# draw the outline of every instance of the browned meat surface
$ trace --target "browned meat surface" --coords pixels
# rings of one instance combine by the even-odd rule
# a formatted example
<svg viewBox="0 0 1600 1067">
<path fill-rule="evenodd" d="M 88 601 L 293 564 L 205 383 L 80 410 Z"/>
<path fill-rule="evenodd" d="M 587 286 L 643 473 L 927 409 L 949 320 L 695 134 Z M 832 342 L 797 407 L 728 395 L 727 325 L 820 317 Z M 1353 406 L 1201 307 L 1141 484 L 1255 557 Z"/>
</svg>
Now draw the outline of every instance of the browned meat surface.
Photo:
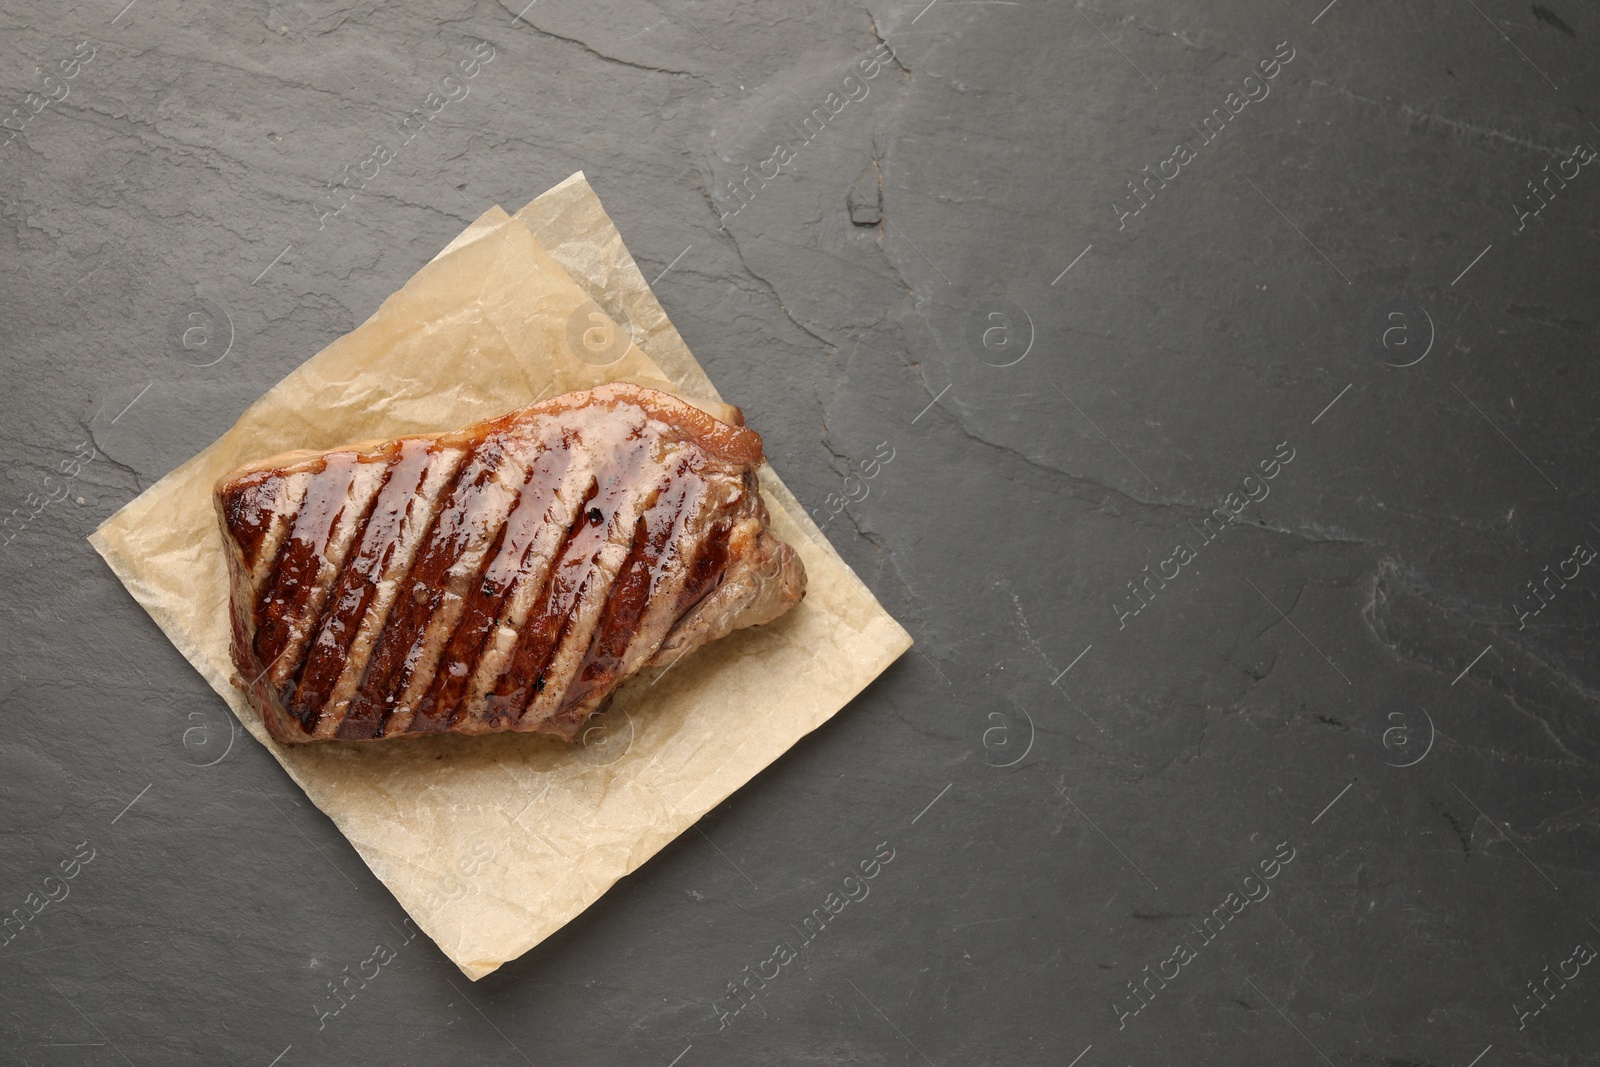
<svg viewBox="0 0 1600 1067">
<path fill-rule="evenodd" d="M 214 493 L 230 567 L 234 667 L 273 737 L 280 742 L 386 738 L 442 732 L 538 731 L 572 738 L 623 681 L 648 664 L 668 664 L 735 629 L 774 620 L 804 596 L 805 571 L 794 549 L 772 536 L 754 472 L 762 457 L 761 437 L 665 394 L 620 383 L 558 397 L 455 432 L 283 455 L 238 470 L 219 480 Z"/>
</svg>

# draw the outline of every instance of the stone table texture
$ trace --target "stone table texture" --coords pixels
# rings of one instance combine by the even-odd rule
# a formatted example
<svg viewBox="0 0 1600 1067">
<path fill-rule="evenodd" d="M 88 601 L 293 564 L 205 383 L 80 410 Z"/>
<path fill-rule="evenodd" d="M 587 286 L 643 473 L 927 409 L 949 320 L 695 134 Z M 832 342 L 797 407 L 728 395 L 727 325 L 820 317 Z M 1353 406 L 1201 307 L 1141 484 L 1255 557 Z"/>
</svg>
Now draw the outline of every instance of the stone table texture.
<svg viewBox="0 0 1600 1067">
<path fill-rule="evenodd" d="M 1453 1067 L 1593 1063 L 1600 1004 L 1600 722 L 1600 478 L 1595 469 L 1600 9 L 1571 0 L 1220 0 L 969 0 L 359 3 L 7 0 L 0 12 L 0 335 L 3 339 L 0 730 L 0 1061 L 27 1065 L 604 1064 L 1142 1065 L 1271 1063 Z M 490 205 L 516 208 L 577 170 L 586 172 L 686 340 L 843 556 L 918 643 L 846 709 L 542 946 L 475 985 L 446 961 L 127 594 L 84 539 L 101 520 L 216 437 L 273 382 L 348 330 Z"/>
</svg>

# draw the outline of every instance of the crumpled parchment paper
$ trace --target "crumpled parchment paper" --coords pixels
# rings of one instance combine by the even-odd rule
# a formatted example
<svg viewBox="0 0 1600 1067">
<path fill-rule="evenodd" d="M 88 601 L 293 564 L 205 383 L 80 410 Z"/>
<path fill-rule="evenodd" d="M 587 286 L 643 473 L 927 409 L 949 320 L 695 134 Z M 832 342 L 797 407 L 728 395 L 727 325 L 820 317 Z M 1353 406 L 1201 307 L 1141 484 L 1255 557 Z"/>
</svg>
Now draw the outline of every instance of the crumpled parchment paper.
<svg viewBox="0 0 1600 1067">
<path fill-rule="evenodd" d="M 284 747 L 275 744 L 230 678 L 227 572 L 210 493 L 215 480 L 242 463 L 294 448 L 327 449 L 354 441 L 452 429 L 566 391 L 623 379 L 709 406 L 720 398 L 656 300 L 581 172 L 510 217 L 498 207 L 480 217 L 355 330 L 307 361 L 246 410 L 232 429 L 109 518 L 89 539 L 121 581 L 313 802 L 330 817 L 418 925 L 471 980 L 481 978 L 551 935 L 839 709 L 911 645 L 910 638 L 842 561 L 768 465 L 760 473 L 775 532 L 801 552 L 809 578 L 806 600 L 775 623 L 738 632 L 665 669 L 647 671 L 623 687 L 579 744 L 520 734 Z"/>
</svg>

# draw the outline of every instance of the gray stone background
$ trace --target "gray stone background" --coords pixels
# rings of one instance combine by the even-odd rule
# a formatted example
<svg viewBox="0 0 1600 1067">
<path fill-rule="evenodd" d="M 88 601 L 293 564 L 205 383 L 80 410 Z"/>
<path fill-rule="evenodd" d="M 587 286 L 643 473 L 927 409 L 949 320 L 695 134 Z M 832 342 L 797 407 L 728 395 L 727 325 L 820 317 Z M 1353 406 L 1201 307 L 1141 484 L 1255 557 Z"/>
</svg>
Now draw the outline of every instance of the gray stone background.
<svg viewBox="0 0 1600 1067">
<path fill-rule="evenodd" d="M 970 0 L 357 3 L 6 2 L 0 14 L 0 336 L 4 339 L 0 908 L 15 909 L 0 956 L 0 1061 L 27 1064 L 1080 1064 L 1572 1064 L 1596 1062 L 1597 947 L 1597 598 L 1595 472 L 1597 170 L 1596 8 L 1570 0 L 1224 0 Z M 83 539 L 101 520 L 222 432 L 270 384 L 358 322 L 483 209 L 520 205 L 577 169 L 586 171 L 698 359 L 765 438 L 774 465 L 917 645 L 845 710 L 537 950 L 474 985 L 409 928 L 392 898 L 149 621 Z M 894 859 L 772 979 L 736 991 L 860 865 L 890 849 Z M 341 1002 L 328 983 L 369 967 L 377 943 L 395 957 Z M 845 78 L 885 43 L 895 57 L 870 80 Z M 782 142 L 795 157 L 742 188 Z"/>
</svg>

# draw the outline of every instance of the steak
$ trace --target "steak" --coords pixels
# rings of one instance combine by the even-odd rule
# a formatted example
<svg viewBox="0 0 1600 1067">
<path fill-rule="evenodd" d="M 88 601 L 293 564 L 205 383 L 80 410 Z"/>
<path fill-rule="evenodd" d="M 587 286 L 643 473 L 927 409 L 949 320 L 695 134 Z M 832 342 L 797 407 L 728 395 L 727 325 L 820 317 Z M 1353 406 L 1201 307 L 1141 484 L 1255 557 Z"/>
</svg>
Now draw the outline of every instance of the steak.
<svg viewBox="0 0 1600 1067">
<path fill-rule="evenodd" d="M 778 617 L 804 597 L 806 574 L 797 552 L 772 534 L 754 470 L 762 460 L 762 440 L 732 407 L 728 423 L 663 392 L 617 383 L 557 397 L 453 432 L 283 455 L 233 471 L 213 491 L 230 570 L 234 677 L 279 743 L 380 739 L 436 733 L 540 732 L 572 739 L 622 682 L 647 665 L 669 666 L 710 640 Z"/>
</svg>

